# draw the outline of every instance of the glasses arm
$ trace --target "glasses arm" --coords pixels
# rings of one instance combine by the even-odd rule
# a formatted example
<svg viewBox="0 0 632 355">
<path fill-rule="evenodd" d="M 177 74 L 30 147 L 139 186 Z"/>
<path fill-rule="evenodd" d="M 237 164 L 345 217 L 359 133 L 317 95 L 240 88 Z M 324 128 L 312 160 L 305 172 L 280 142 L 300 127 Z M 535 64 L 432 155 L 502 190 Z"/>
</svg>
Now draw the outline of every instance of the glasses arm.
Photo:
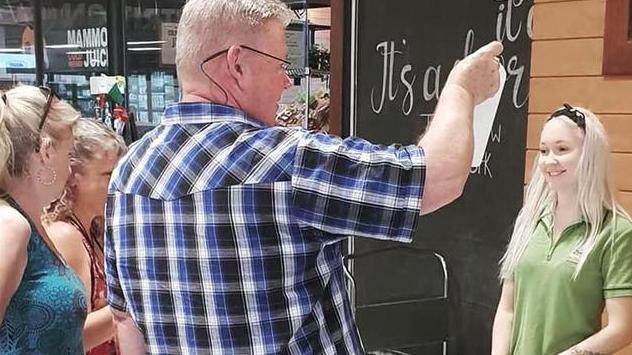
<svg viewBox="0 0 632 355">
<path fill-rule="evenodd" d="M 257 53 L 268 57 L 276 60 L 282 62 L 287 65 L 291 65 L 291 62 L 290 62 L 286 60 L 270 54 L 257 49 L 251 47 L 246 45 L 240 45 L 240 47 L 250 50 Z"/>
<path fill-rule="evenodd" d="M 227 91 L 215 80 L 205 71 L 204 66 L 207 63 L 213 59 L 217 58 L 219 56 L 228 52 L 228 48 L 224 50 L 220 51 L 210 56 L 204 60 L 200 63 L 200 70 L 207 79 L 221 91 L 224 96 L 224 104 L 227 104 L 229 99 Z"/>
</svg>

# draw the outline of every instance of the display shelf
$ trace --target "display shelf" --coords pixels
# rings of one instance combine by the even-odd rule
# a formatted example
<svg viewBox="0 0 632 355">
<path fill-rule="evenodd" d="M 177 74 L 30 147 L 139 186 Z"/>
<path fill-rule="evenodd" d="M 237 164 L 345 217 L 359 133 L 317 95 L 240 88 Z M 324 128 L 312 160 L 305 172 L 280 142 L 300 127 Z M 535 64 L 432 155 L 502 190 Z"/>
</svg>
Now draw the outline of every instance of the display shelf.
<svg viewBox="0 0 632 355">
<path fill-rule="evenodd" d="M 329 86 L 330 80 L 329 49 L 317 40 L 322 37 L 327 33 L 315 35 L 321 31 L 329 31 L 332 27 L 327 23 L 312 23 L 309 9 L 322 8 L 321 13 L 330 7 L 330 0 L 282 0 L 296 15 L 286 29 L 286 40 L 288 51 L 287 59 L 291 64 L 288 74 L 293 81 L 294 85 L 285 91 L 280 101 L 281 110 L 277 113 L 277 124 L 284 126 L 301 126 L 307 129 L 329 131 Z"/>
<path fill-rule="evenodd" d="M 290 9 L 295 10 L 299 10 L 307 8 L 321 8 L 330 6 L 330 0 L 282 0 Z"/>
</svg>

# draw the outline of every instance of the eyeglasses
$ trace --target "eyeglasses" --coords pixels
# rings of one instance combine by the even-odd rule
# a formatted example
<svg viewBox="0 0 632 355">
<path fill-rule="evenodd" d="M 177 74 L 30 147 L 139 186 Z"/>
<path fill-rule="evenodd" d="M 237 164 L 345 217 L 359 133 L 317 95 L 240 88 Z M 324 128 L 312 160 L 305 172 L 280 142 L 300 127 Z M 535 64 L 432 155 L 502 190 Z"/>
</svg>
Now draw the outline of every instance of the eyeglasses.
<svg viewBox="0 0 632 355">
<path fill-rule="evenodd" d="M 582 112 L 568 104 L 564 103 L 562 108 L 557 110 L 551 114 L 547 121 L 548 121 L 556 117 L 563 116 L 567 117 L 577 124 L 578 127 L 585 131 L 586 129 L 585 116 Z"/>
<path fill-rule="evenodd" d="M 46 102 L 38 127 L 38 132 L 42 133 L 41 132 L 47 118 L 49 112 L 51 108 L 53 99 L 56 98 L 59 100 L 61 100 L 60 96 L 51 88 L 42 86 L 37 87 L 46 98 Z M 8 98 L 5 92 L 2 95 L 2 99 L 5 105 L 8 105 Z M 35 152 L 39 152 L 39 142 L 35 148 Z"/>
<path fill-rule="evenodd" d="M 38 126 L 38 130 L 41 131 L 43 127 L 49 112 L 52 104 L 53 98 L 61 99 L 59 95 L 52 89 L 48 87 L 40 86 L 38 88 L 46 98 L 46 103 L 44 107 L 43 115 L 42 115 Z M 8 98 L 5 92 L 2 95 L 2 99 L 5 105 L 8 105 Z"/>
<path fill-rule="evenodd" d="M 51 88 L 47 87 L 41 86 L 39 88 L 42 93 L 46 96 L 46 104 L 44 110 L 44 112 L 42 116 L 38 127 L 39 131 L 41 131 L 43 127 L 51 107 L 53 99 L 56 98 L 59 100 L 61 100 L 60 96 Z"/>
<path fill-rule="evenodd" d="M 281 67 L 288 75 L 288 71 L 291 65 L 291 62 L 265 52 L 246 45 L 240 45 L 240 47 L 254 52 L 267 57 L 281 62 Z M 201 67 L 207 62 L 223 54 L 227 53 L 229 49 L 225 49 L 210 56 L 203 61 L 202 60 Z"/>
</svg>

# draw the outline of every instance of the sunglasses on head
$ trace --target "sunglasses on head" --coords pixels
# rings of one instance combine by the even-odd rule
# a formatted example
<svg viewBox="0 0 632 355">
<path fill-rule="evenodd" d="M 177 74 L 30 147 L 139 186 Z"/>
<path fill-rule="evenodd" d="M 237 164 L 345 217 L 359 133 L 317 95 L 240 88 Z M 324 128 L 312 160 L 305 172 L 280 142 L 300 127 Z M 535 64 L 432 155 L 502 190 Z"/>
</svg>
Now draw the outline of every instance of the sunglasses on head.
<svg viewBox="0 0 632 355">
<path fill-rule="evenodd" d="M 44 108 L 44 111 L 39 124 L 38 128 L 40 132 L 43 127 L 51 107 L 53 99 L 56 98 L 61 101 L 61 99 L 59 96 L 53 89 L 48 87 L 41 86 L 39 87 L 38 87 L 42 93 L 46 96 L 46 104 Z"/>
<path fill-rule="evenodd" d="M 37 87 L 46 98 L 46 102 L 38 127 L 38 132 L 42 133 L 41 132 L 47 118 L 49 112 L 51 108 L 52 104 L 54 98 L 61 99 L 59 95 L 51 88 L 42 86 Z M 8 105 L 8 98 L 5 92 L 4 94 L 3 92 L 2 99 L 5 105 Z M 39 152 L 39 143 L 35 150 Z"/>
<path fill-rule="evenodd" d="M 586 129 L 585 116 L 582 112 L 568 104 L 564 102 L 563 107 L 553 112 L 547 120 L 548 121 L 556 117 L 563 116 L 567 117 L 577 124 L 578 127 L 585 131 Z"/>
</svg>

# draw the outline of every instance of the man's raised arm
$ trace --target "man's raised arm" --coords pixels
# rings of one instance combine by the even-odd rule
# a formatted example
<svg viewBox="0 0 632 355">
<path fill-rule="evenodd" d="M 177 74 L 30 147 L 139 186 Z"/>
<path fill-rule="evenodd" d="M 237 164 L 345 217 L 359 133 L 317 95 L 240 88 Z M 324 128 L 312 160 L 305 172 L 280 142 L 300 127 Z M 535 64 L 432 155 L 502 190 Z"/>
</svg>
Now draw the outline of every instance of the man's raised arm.
<svg viewBox="0 0 632 355">
<path fill-rule="evenodd" d="M 462 194 L 465 183 L 469 174 L 473 151 L 473 124 L 472 119 L 474 106 L 484 101 L 495 93 L 499 88 L 499 64 L 497 58 L 502 52 L 504 46 L 499 42 L 491 42 L 465 58 L 456 65 L 450 73 L 443 89 L 432 120 L 425 134 L 418 143 L 425 151 L 426 175 L 422 207 L 422 214 L 430 213 L 453 201 Z"/>
</svg>

